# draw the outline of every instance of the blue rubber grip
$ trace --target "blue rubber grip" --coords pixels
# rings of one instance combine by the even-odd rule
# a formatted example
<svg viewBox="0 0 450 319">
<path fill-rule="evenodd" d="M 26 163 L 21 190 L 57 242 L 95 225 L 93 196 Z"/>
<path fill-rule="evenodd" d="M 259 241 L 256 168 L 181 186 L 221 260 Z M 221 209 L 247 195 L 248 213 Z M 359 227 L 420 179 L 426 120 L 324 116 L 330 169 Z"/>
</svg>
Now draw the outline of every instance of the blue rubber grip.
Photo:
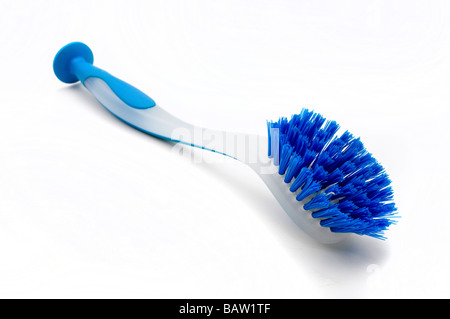
<svg viewBox="0 0 450 319">
<path fill-rule="evenodd" d="M 107 72 L 98 68 L 93 65 L 93 55 L 88 46 L 80 42 L 73 42 L 62 48 L 57 54 L 54 60 L 53 66 L 56 76 L 62 81 L 66 83 L 73 83 L 79 81 L 84 84 L 86 79 L 94 77 L 103 80 L 117 96 L 121 100 L 132 108 L 141 109 L 145 109 L 150 108 L 156 105 L 154 100 L 141 91 L 129 84 L 113 76 Z"/>
<path fill-rule="evenodd" d="M 152 107 L 156 105 L 152 99 L 138 89 L 123 81 L 113 76 L 107 72 L 98 68 L 87 62 L 81 57 L 76 57 L 71 62 L 71 70 L 83 84 L 86 79 L 91 77 L 95 77 L 103 80 L 122 101 L 131 107 L 139 109 L 144 109 Z"/>
</svg>

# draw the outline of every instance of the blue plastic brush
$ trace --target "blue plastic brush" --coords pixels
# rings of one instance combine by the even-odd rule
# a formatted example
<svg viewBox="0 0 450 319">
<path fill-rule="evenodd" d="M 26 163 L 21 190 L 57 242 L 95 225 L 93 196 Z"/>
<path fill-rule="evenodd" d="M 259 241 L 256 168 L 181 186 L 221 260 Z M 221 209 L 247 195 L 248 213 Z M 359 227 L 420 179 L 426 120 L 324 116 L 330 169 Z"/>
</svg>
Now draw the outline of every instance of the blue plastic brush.
<svg viewBox="0 0 450 319">
<path fill-rule="evenodd" d="M 125 82 L 94 66 L 92 51 L 83 43 L 75 42 L 67 45 L 58 52 L 54 60 L 53 67 L 55 74 L 64 83 L 74 83 L 80 81 L 96 98 L 102 105 L 116 117 L 139 130 L 161 138 L 205 149 L 235 158 L 246 164 L 258 174 L 268 187 L 285 211 L 300 228 L 321 243 L 337 243 L 350 234 L 365 235 L 380 239 L 385 239 L 384 233 L 395 221 L 397 210 L 393 201 L 393 192 L 389 178 L 384 169 L 367 151 L 360 140 L 347 131 L 338 136 L 339 125 L 333 121 L 328 121 L 321 115 L 305 109 L 288 119 L 282 118 L 275 122 L 268 122 L 268 138 L 246 134 L 225 132 L 198 127 L 180 120 L 164 110 L 145 94 Z"/>
</svg>

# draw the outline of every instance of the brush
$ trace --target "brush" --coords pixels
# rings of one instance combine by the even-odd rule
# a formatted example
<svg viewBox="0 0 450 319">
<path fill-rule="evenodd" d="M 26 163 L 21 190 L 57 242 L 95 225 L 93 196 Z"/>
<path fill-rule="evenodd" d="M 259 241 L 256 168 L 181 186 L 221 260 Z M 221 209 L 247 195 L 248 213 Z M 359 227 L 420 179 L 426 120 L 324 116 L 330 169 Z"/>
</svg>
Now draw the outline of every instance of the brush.
<svg viewBox="0 0 450 319">
<path fill-rule="evenodd" d="M 127 83 L 98 68 L 93 65 L 93 53 L 88 46 L 80 42 L 72 42 L 65 46 L 56 54 L 53 64 L 54 72 L 58 79 L 65 83 L 75 83 L 80 81 L 110 113 L 124 122 L 139 130 L 160 138 L 208 150 L 225 155 L 240 161 L 249 166 L 264 182 L 287 214 L 302 230 L 320 243 L 329 244 L 336 243 L 351 235 L 368 236 L 379 239 L 386 239 L 385 232 L 391 225 L 396 223 L 397 209 L 393 200 L 393 191 L 390 180 L 382 165 L 367 151 L 360 139 L 355 137 L 348 131 L 338 135 L 340 128 L 336 121 L 327 120 L 322 115 L 303 108 L 300 113 L 288 118 L 282 117 L 276 121 L 267 121 L 267 137 L 201 128 L 179 119 L 163 109 L 149 96 Z"/>
</svg>

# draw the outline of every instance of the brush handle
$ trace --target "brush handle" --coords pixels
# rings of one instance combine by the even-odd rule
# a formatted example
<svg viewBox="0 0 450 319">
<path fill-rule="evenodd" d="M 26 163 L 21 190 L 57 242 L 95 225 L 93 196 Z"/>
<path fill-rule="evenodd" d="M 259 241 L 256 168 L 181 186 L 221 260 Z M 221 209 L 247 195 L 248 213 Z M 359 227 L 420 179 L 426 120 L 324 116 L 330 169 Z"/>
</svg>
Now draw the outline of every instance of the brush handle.
<svg viewBox="0 0 450 319">
<path fill-rule="evenodd" d="M 97 77 L 90 77 L 85 80 L 84 85 L 109 112 L 124 122 L 139 130 L 162 139 L 172 141 L 222 154 L 245 162 L 252 161 L 252 149 L 258 142 L 259 138 L 255 135 L 215 130 L 199 127 L 183 121 L 166 111 L 161 107 L 157 105 L 150 108 L 142 109 L 131 107 L 118 97 L 110 87 L 107 82 Z"/>
<path fill-rule="evenodd" d="M 65 83 L 74 83 L 80 81 L 95 97 L 104 107 L 119 119 L 137 129 L 160 138 L 216 152 L 248 163 L 257 161 L 253 157 L 265 142 L 260 143 L 261 138 L 255 135 L 220 131 L 198 127 L 183 121 L 172 115 L 157 105 L 150 97 L 131 85 L 94 66 L 92 52 L 84 43 L 75 42 L 67 45 L 58 52 L 54 61 L 54 70 L 57 77 Z"/>
</svg>

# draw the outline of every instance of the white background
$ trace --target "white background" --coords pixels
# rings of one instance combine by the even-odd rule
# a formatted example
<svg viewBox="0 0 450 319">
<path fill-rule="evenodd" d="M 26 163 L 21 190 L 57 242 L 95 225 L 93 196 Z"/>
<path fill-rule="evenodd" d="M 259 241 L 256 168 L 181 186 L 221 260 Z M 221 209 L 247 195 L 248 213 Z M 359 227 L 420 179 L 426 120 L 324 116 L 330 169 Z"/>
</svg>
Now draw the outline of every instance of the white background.
<svg viewBox="0 0 450 319">
<path fill-rule="evenodd" d="M 450 298 L 449 209 L 450 1 L 407 0 L 335 1 L 214 1 L 50 1 L 0 0 L 0 298 L 337 298 Z M 58 81 L 52 72 L 52 59 L 60 47 L 72 41 L 83 41 L 93 49 L 97 65 L 143 90 L 174 115 L 200 126 L 262 134 L 266 133 L 265 120 L 298 113 L 302 107 L 310 107 L 359 136 L 391 176 L 401 220 L 387 232 L 388 241 L 356 237 L 339 246 L 322 246 L 306 238 L 281 209 L 269 191 L 251 170 L 234 160 L 196 150 L 186 154 L 202 159 L 200 163 L 173 151 L 172 146 L 130 128 L 109 115 L 81 85 L 68 86 Z"/>
</svg>

